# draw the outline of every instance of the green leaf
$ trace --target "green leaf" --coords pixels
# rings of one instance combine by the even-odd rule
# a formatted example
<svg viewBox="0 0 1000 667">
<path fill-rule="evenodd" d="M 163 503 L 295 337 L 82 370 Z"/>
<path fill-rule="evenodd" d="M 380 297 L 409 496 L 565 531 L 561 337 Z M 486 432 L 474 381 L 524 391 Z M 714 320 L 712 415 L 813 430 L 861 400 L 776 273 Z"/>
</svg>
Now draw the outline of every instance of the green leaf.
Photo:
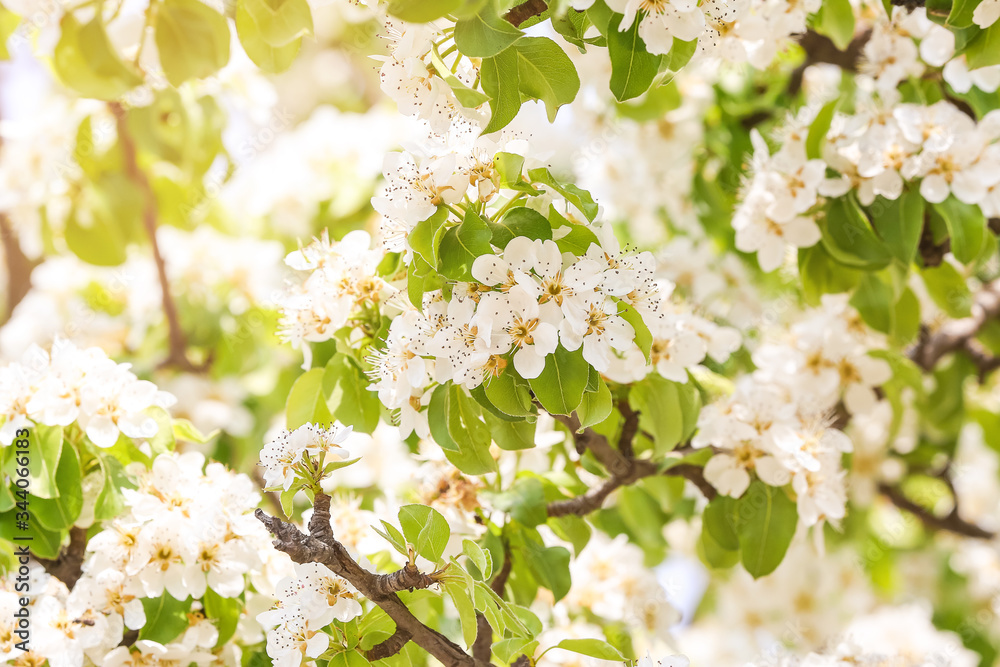
<svg viewBox="0 0 1000 667">
<path fill-rule="evenodd" d="M 612 395 L 605 382 L 599 378 L 599 388 L 595 391 L 589 391 L 584 394 L 581 403 L 576 410 L 582 429 L 603 422 L 611 414 L 613 407 Z"/>
<path fill-rule="evenodd" d="M 323 380 L 325 372 L 324 368 L 314 368 L 301 375 L 293 385 L 286 402 L 286 421 L 288 429 L 294 429 L 306 423 L 328 423 L 333 421 L 323 390 Z"/>
<path fill-rule="evenodd" d="M 100 521 L 110 520 L 121 514 L 125 507 L 121 489 L 135 488 L 134 484 L 129 480 L 121 463 L 112 456 L 99 455 L 98 459 L 103 472 L 104 482 L 95 504 L 95 520 Z"/>
<path fill-rule="evenodd" d="M 357 650 L 353 648 L 346 650 L 342 650 L 331 657 L 326 667 L 370 667 L 371 663 Z"/>
<path fill-rule="evenodd" d="M 562 547 L 546 547 L 528 539 L 525 543 L 526 550 L 525 559 L 532 574 L 539 584 L 551 591 L 556 601 L 562 599 L 568 593 L 571 586 L 571 581 L 569 565 L 571 556 L 570 552 Z"/>
<path fill-rule="evenodd" d="M 965 52 L 968 68 L 972 70 L 984 67 L 1000 64 L 1000 20 L 981 31 L 968 46 Z"/>
<path fill-rule="evenodd" d="M 631 326 L 635 333 L 634 341 L 642 352 L 648 362 L 650 357 L 652 342 L 652 336 L 650 331 L 639 312 L 632 306 L 624 301 L 618 300 L 618 314 Z"/>
<path fill-rule="evenodd" d="M 856 308 L 864 321 L 875 330 L 885 333 L 890 331 L 892 324 L 892 311 L 895 301 L 892 288 L 884 282 L 874 273 L 866 273 L 862 279 L 850 301 L 851 305 Z"/>
<path fill-rule="evenodd" d="M 59 462 L 63 451 L 63 427 L 37 425 L 32 430 L 29 440 L 29 487 L 32 497 L 36 499 L 46 499 L 57 498 L 59 491 L 58 484 L 56 479 Z"/>
<path fill-rule="evenodd" d="M 55 477 L 55 481 L 59 494 L 57 498 L 47 499 L 36 497 L 31 500 L 32 518 L 40 523 L 43 528 L 54 531 L 61 531 L 70 528 L 79 516 L 83 505 L 82 474 L 79 457 L 71 443 L 64 442 Z"/>
<path fill-rule="evenodd" d="M 465 281 L 474 281 L 471 271 L 473 262 L 480 256 L 493 253 L 490 243 L 492 234 L 488 225 L 474 210 L 466 213 L 462 223 L 446 231 L 441 240 L 439 254 L 440 258 L 439 270 L 441 274 L 454 280 Z"/>
<path fill-rule="evenodd" d="M 376 532 L 390 543 L 398 552 L 404 556 L 408 556 L 405 538 L 402 533 L 391 524 L 384 520 L 380 520 L 384 528 L 384 532 L 373 526 L 372 527 Z"/>
<path fill-rule="evenodd" d="M 509 367 L 499 375 L 489 377 L 483 384 L 485 395 L 496 408 L 508 415 L 519 417 L 523 417 L 531 414 L 531 398 L 526 385 L 518 382 L 513 371 Z"/>
<path fill-rule="evenodd" d="M 609 24 L 607 40 L 612 69 L 610 88 L 616 99 L 620 102 L 637 97 L 649 89 L 658 72 L 663 56 L 650 54 L 639 34 L 640 20 L 634 20 L 628 30 L 621 32 L 618 28 L 624 16 L 616 13 Z"/>
<path fill-rule="evenodd" d="M 467 85 L 459 79 L 443 61 L 437 51 L 437 47 L 433 47 L 429 53 L 430 59 L 438 76 L 444 80 L 452 90 L 458 102 L 468 108 L 475 108 L 490 100 L 488 95 Z"/>
<path fill-rule="evenodd" d="M 51 531 L 46 529 L 33 517 L 27 522 L 28 530 L 22 530 L 18 528 L 16 513 L 23 511 L 15 507 L 10 511 L 0 515 L 0 537 L 13 544 L 22 544 L 27 546 L 32 554 L 40 558 L 53 559 L 57 558 L 60 552 L 62 542 L 67 534 L 65 531 Z M 32 497 L 32 502 L 36 501 Z"/>
<path fill-rule="evenodd" d="M 85 24 L 80 24 L 71 13 L 66 12 L 60 22 L 60 37 L 53 53 L 53 66 L 62 83 L 85 97 L 107 100 L 113 100 L 122 96 L 134 87 L 142 83 L 142 79 L 136 71 L 122 62 L 108 38 L 101 18 L 97 17 Z"/>
<path fill-rule="evenodd" d="M 176 88 L 189 79 L 209 77 L 228 63 L 230 51 L 230 34 L 228 24 L 225 17 L 199 0 L 163 0 L 156 15 L 155 40 L 164 74 L 171 85 Z"/>
<path fill-rule="evenodd" d="M 591 529 L 587 521 L 581 517 L 573 515 L 567 515 L 565 516 L 549 518 L 547 524 L 559 538 L 571 543 L 576 553 L 577 557 L 589 541 L 591 536 Z"/>
<path fill-rule="evenodd" d="M 854 10 L 849 0 L 824 0 L 814 26 L 817 32 L 830 38 L 839 51 L 845 51 L 853 39 L 855 27 Z"/>
<path fill-rule="evenodd" d="M 212 440 L 220 431 L 216 429 L 206 435 L 200 432 L 189 420 L 181 418 L 176 418 L 172 420 L 172 431 L 175 439 L 198 444 L 206 444 Z"/>
<path fill-rule="evenodd" d="M 851 290 L 859 281 L 862 274 L 859 270 L 846 267 L 836 262 L 821 243 L 811 247 L 799 249 L 798 254 L 799 275 L 802 285 L 803 293 L 807 303 L 814 306 L 819 305 L 821 296 L 830 293 L 839 293 Z"/>
<path fill-rule="evenodd" d="M 644 549 L 662 549 L 667 545 L 663 533 L 663 527 L 668 518 L 661 508 L 659 503 L 651 494 L 641 487 L 637 486 L 624 486 L 619 491 L 617 507 L 622 520 L 637 544 Z"/>
<path fill-rule="evenodd" d="M 545 523 L 548 517 L 546 506 L 545 492 L 541 481 L 534 477 L 521 477 L 510 488 L 502 492 L 489 494 L 491 505 L 496 509 L 507 512 L 516 520 L 528 527 L 532 527 Z"/>
<path fill-rule="evenodd" d="M 508 211 L 498 222 L 488 221 L 488 225 L 492 233 L 492 245 L 502 249 L 514 238 L 520 236 L 532 239 L 552 240 L 552 230 L 548 221 L 543 215 L 532 209 L 524 207 L 516 207 Z"/>
<path fill-rule="evenodd" d="M 946 27 L 957 28 L 967 28 L 973 25 L 973 15 L 975 10 L 979 3 L 979 0 L 954 0 L 946 22 Z"/>
<path fill-rule="evenodd" d="M 588 637 L 587 639 L 565 639 L 559 642 L 554 648 L 559 648 L 602 660 L 620 662 L 624 662 L 625 659 L 619 651 L 605 641 Z"/>
<path fill-rule="evenodd" d="M 823 246 L 835 260 L 850 267 L 872 270 L 883 268 L 891 262 L 891 255 L 886 247 L 874 233 L 867 218 L 853 197 L 846 196 L 831 200 L 827 205 L 824 223 L 821 225 Z"/>
<path fill-rule="evenodd" d="M 388 13 L 409 22 L 418 23 L 426 23 L 442 17 L 461 7 L 463 0 L 390 0 L 388 4 Z"/>
<path fill-rule="evenodd" d="M 986 220 L 979 206 L 967 204 L 959 201 L 954 195 L 950 195 L 944 202 L 933 205 L 935 212 L 942 217 L 947 227 L 951 240 L 951 250 L 954 255 L 961 263 L 966 264 L 970 263 L 978 257 L 985 243 L 985 238 L 987 231 Z"/>
<path fill-rule="evenodd" d="M 897 200 L 888 200 L 879 196 L 871 207 L 873 211 L 881 211 L 873 217 L 875 228 L 884 240 L 888 249 L 895 259 L 909 266 L 915 258 L 924 224 L 924 213 L 925 201 L 918 191 L 906 190 Z"/>
<path fill-rule="evenodd" d="M 680 397 L 680 385 L 655 374 L 650 374 L 641 381 L 634 384 L 629 393 L 629 400 L 633 408 L 639 412 L 640 424 L 647 428 L 653 436 L 656 455 L 660 455 L 672 449 L 678 444 L 685 429 L 683 408 Z"/>
<path fill-rule="evenodd" d="M 782 490 L 755 480 L 738 503 L 739 520 L 738 535 L 741 552 L 741 560 L 745 568 L 755 579 L 774 571 L 783 559 L 796 530 L 798 517 L 796 505 Z"/>
<path fill-rule="evenodd" d="M 476 639 L 478 627 L 475 606 L 466 589 L 458 583 L 444 583 L 444 589 L 452 600 L 458 613 L 464 641 L 467 647 L 471 648 Z"/>
<path fill-rule="evenodd" d="M 666 57 L 665 65 L 667 69 L 673 72 L 677 72 L 685 66 L 690 61 L 697 49 L 698 39 L 686 41 L 674 38 L 672 42 L 671 48 Z"/>
<path fill-rule="evenodd" d="M 380 413 L 380 403 L 376 393 L 368 390 L 368 382 L 364 373 L 346 354 L 335 354 L 325 366 L 322 385 L 327 405 L 333 417 L 345 425 L 351 426 L 357 431 L 368 434 L 372 433 L 378 424 Z"/>
<path fill-rule="evenodd" d="M 522 182 L 522 172 L 524 164 L 524 157 L 513 153 L 504 152 L 500 152 L 495 155 L 493 162 L 493 166 L 500 178 L 500 183 L 501 187 L 510 187 Z"/>
<path fill-rule="evenodd" d="M 933 301 L 951 317 L 956 318 L 968 317 L 971 313 L 972 296 L 965 279 L 952 264 L 943 261 L 939 266 L 926 268 L 920 271 L 922 278 Z"/>
<path fill-rule="evenodd" d="M 138 639 L 152 641 L 162 644 L 167 644 L 180 635 L 189 625 L 187 614 L 191 605 L 191 598 L 181 601 L 174 598 L 165 591 L 160 596 L 151 598 L 141 598 L 146 617 L 146 623 L 139 631 Z"/>
<path fill-rule="evenodd" d="M 580 81 L 573 63 L 562 49 L 552 40 L 546 37 L 522 37 L 510 47 L 516 54 L 519 83 L 518 88 L 525 96 L 542 101 L 545 105 L 549 121 L 553 123 L 559 106 L 572 102 L 580 88 Z"/>
<path fill-rule="evenodd" d="M 443 450 L 459 452 L 460 448 L 452 438 L 449 427 L 452 417 L 451 413 L 452 407 L 452 398 L 449 385 L 442 384 L 434 389 L 428 407 L 428 423 L 430 432 L 433 439 Z"/>
<path fill-rule="evenodd" d="M 436 563 L 441 560 L 450 537 L 450 528 L 446 519 L 438 512 L 432 508 L 424 505 L 411 504 L 402 506 L 399 511 L 398 516 L 404 537 L 408 543 L 412 545 L 418 554 L 430 561 Z"/>
<path fill-rule="evenodd" d="M 490 579 L 493 570 L 492 559 L 489 552 L 484 550 L 476 543 L 468 539 L 463 539 L 463 553 L 469 558 L 479 571 L 483 581 Z"/>
<path fill-rule="evenodd" d="M 455 24 L 454 37 L 455 43 L 462 54 L 471 57 L 485 58 L 495 56 L 512 44 L 524 34 L 500 16 L 495 0 L 489 0 L 475 15 L 467 19 L 460 20 Z"/>
<path fill-rule="evenodd" d="M 490 433 L 493 440 L 502 450 L 515 451 L 534 448 L 535 444 L 534 439 L 536 427 L 535 423 L 526 420 L 517 422 L 498 420 L 488 420 L 490 424 Z"/>
<path fill-rule="evenodd" d="M 809 128 L 805 145 L 808 159 L 821 159 L 823 146 L 837 108 L 840 99 L 829 102 L 823 106 L 812 123 Z"/>
<path fill-rule="evenodd" d="M 480 71 L 482 89 L 490 98 L 491 118 L 483 133 L 488 134 L 499 130 L 508 125 L 516 116 L 522 104 L 518 66 L 518 56 L 512 46 L 495 56 L 483 59 Z"/>
<path fill-rule="evenodd" d="M 529 380 L 529 384 L 536 397 L 545 409 L 552 414 L 570 415 L 580 404 L 588 381 L 590 366 L 583 358 L 582 349 L 571 352 L 567 350 L 560 344 L 554 353 L 546 357 L 544 369 L 537 378 Z"/>
<path fill-rule="evenodd" d="M 256 24 L 261 38 L 268 46 L 280 48 L 286 46 L 302 37 L 313 33 L 313 22 L 310 8 L 307 0 L 240 0 L 240 4 Z"/>
<path fill-rule="evenodd" d="M 117 266 L 125 262 L 127 258 L 125 238 L 117 220 L 103 215 L 97 210 L 82 211 L 74 207 L 67 218 L 64 236 L 68 247 L 75 255 L 85 262 L 98 266 Z M 86 219 L 86 225 L 82 220 Z"/>
<path fill-rule="evenodd" d="M 702 561 L 711 568 L 718 569 L 728 569 L 734 566 L 739 560 L 739 552 L 738 548 L 733 550 L 726 549 L 716 540 L 703 522 L 702 529 L 697 546 L 697 552 Z"/>
<path fill-rule="evenodd" d="M 899 346 L 903 346 L 911 342 L 918 335 L 920 323 L 920 303 L 913 291 L 908 286 L 902 293 L 896 303 L 894 309 L 891 335 L 893 343 Z"/>
<path fill-rule="evenodd" d="M 489 430 L 480 418 L 480 409 L 475 400 L 468 396 L 462 387 L 452 384 L 449 388 L 450 402 L 448 428 L 453 442 L 457 444 L 458 452 L 444 450 L 446 458 L 461 471 L 470 475 L 479 475 L 497 471 L 497 463 L 490 453 L 491 438 Z"/>
<path fill-rule="evenodd" d="M 599 206 L 594 201 L 589 192 L 569 183 L 564 183 L 559 180 L 546 168 L 535 168 L 528 171 L 528 177 L 532 182 L 547 185 L 556 190 L 560 195 L 584 214 L 591 223 L 596 217 L 599 210 Z M 550 206 L 550 221 L 553 227 L 561 226 L 551 219 L 553 210 Z M 571 225 L 575 228 L 583 229 L 593 235 L 590 230 L 579 225 Z M 593 242 L 597 242 L 595 235 Z M 585 247 L 589 248 L 589 244 Z"/>
<path fill-rule="evenodd" d="M 261 30 L 256 21 L 247 9 L 245 1 L 240 1 L 237 6 L 235 24 L 238 36 L 243 49 L 254 64 L 262 70 L 269 73 L 278 73 L 287 70 L 295 59 L 301 47 L 302 39 L 298 38 L 280 46 L 273 46 L 266 41 Z"/>
<path fill-rule="evenodd" d="M 718 545 L 722 548 L 729 551 L 737 551 L 740 545 L 735 528 L 737 518 L 736 509 L 736 501 L 731 497 L 720 495 L 709 502 L 703 513 L 703 529 L 707 531 Z"/>
<path fill-rule="evenodd" d="M 245 605 L 239 597 L 229 598 L 222 597 L 212 589 L 208 587 L 203 598 L 203 604 L 206 618 L 212 620 L 217 629 L 219 634 L 216 647 L 222 646 L 234 635 L 243 609 Z"/>
<path fill-rule="evenodd" d="M 10 54 L 7 46 L 7 42 L 9 38 L 16 30 L 20 22 L 20 16 L 11 11 L 0 4 L 0 61 L 10 60 Z"/>
</svg>

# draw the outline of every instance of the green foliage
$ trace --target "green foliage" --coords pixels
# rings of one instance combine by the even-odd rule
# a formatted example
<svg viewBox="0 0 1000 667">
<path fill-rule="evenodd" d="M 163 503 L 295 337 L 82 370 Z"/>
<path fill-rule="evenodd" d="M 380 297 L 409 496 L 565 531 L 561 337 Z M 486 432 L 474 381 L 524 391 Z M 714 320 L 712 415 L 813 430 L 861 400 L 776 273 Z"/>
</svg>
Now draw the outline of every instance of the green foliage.
<svg viewBox="0 0 1000 667">
<path fill-rule="evenodd" d="M 164 73 L 172 86 L 178 86 L 190 79 L 210 76 L 224 66 L 229 61 L 230 37 L 229 28 L 225 17 L 198 0 L 162 0 L 156 15 L 155 39 Z"/>
<path fill-rule="evenodd" d="M 435 563 L 441 560 L 443 554 L 451 533 L 448 523 L 441 514 L 432 508 L 424 505 L 405 505 L 400 508 L 398 515 L 403 535 L 408 543 L 412 545 L 419 555 Z"/>
</svg>

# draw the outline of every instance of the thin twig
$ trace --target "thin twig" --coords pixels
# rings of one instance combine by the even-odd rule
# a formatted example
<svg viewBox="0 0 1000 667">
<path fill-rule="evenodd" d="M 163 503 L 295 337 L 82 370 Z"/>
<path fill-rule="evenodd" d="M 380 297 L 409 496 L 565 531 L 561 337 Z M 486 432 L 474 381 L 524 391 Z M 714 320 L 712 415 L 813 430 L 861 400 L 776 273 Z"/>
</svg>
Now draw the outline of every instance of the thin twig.
<svg viewBox="0 0 1000 667">
<path fill-rule="evenodd" d="M 186 356 L 186 339 L 180 324 L 177 308 L 170 291 L 168 278 L 163 257 L 159 247 L 156 233 L 157 223 L 157 205 L 156 196 L 148 177 L 138 164 L 137 147 L 128 127 L 127 112 L 119 102 L 111 102 L 109 106 L 116 120 L 116 126 L 124 162 L 124 171 L 140 190 L 143 197 L 142 222 L 150 242 L 161 288 L 163 309 L 168 324 L 169 354 L 163 365 L 173 366 L 183 371 L 195 371 L 204 370 L 193 365 Z"/>
<path fill-rule="evenodd" d="M 987 322 L 1000 317 L 1000 280 L 995 280 L 985 286 L 975 295 L 970 317 L 947 321 L 933 334 L 922 335 L 915 346 L 908 353 L 909 358 L 926 371 L 932 370 L 941 358 L 949 353 L 965 348 L 968 342 L 977 335 Z"/>
<path fill-rule="evenodd" d="M 956 506 L 946 517 L 938 517 L 922 506 L 906 497 L 900 489 L 885 483 L 880 483 L 878 488 L 880 492 L 899 508 L 911 513 L 915 516 L 927 527 L 936 530 L 943 530 L 973 538 L 991 540 L 996 536 L 994 533 L 962 519 Z"/>
</svg>

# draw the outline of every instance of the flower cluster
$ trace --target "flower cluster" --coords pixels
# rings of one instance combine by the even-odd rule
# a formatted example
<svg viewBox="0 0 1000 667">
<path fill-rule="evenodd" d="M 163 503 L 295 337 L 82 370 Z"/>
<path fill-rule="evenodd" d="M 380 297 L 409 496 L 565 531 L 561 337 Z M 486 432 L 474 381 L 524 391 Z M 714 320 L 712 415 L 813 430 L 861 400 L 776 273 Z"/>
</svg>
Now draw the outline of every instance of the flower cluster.
<svg viewBox="0 0 1000 667">
<path fill-rule="evenodd" d="M 555 352 L 559 344 L 571 351 L 582 349 L 584 359 L 602 373 L 612 367 L 612 360 L 636 347 L 633 327 L 622 317 L 627 307 L 638 313 L 653 307 L 656 285 L 652 278 L 652 256 L 648 253 L 609 252 L 594 243 L 583 257 L 564 255 L 554 241 L 514 237 L 499 254 L 482 255 L 473 262 L 472 273 L 478 282 L 457 284 L 449 301 L 438 291 L 424 294 L 424 311 L 410 310 L 392 321 L 385 348 L 371 355 L 373 386 L 386 406 L 403 410 L 401 425 L 413 425 L 406 415 L 420 407 L 422 394 L 431 382 L 454 382 L 473 389 L 490 377 L 502 374 L 509 363 L 527 380 L 540 376 L 547 357 Z"/>
<path fill-rule="evenodd" d="M 347 451 L 340 447 L 352 432 L 352 427 L 345 427 L 337 421 L 327 428 L 308 423 L 290 431 L 284 431 L 277 437 L 266 444 L 260 455 L 261 465 L 265 467 L 264 480 L 267 487 L 288 491 L 297 480 L 301 483 L 317 484 L 347 458 Z"/>
<path fill-rule="evenodd" d="M 258 622 L 268 628 L 266 650 L 275 667 L 297 667 L 301 664 L 310 664 L 329 648 L 330 636 L 321 630 L 335 620 L 346 622 L 362 614 L 361 604 L 357 601 L 357 591 L 345 580 L 334 574 L 322 563 L 295 564 L 295 575 L 278 582 L 276 607 L 257 616 Z"/>
<path fill-rule="evenodd" d="M 736 232 L 736 247 L 743 252 L 756 252 L 760 267 L 765 271 L 772 271 L 783 263 L 787 246 L 795 248 L 812 246 L 820 240 L 820 230 L 808 213 L 817 203 L 819 188 L 824 178 L 825 166 L 822 160 L 806 158 L 805 133 L 793 133 L 777 153 L 771 155 L 768 146 L 757 131 L 753 130 L 751 134 L 754 150 L 750 179 L 743 194 L 741 202 L 734 214 L 732 224 Z"/>
<path fill-rule="evenodd" d="M 793 3 L 786 0 L 714 0 L 702 4 L 678 0 L 650 3 L 639 0 L 612 0 L 607 3 L 611 9 L 624 15 L 618 29 L 627 30 L 638 20 L 638 31 L 650 53 L 669 54 L 675 39 L 686 41 L 698 39 L 699 53 L 733 62 L 748 62 L 756 68 L 766 68 L 791 35 L 804 32 L 808 15 L 819 10 L 821 3 L 815 0 Z M 594 5 L 593 0 L 575 0 L 573 7 L 580 9 Z"/>
<path fill-rule="evenodd" d="M 1000 115 L 995 110 L 977 122 L 946 100 L 927 106 L 897 103 L 890 94 L 891 102 L 869 99 L 854 115 L 836 114 L 831 124 L 822 160 L 806 158 L 805 137 L 814 111 L 806 108 L 785 128 L 786 140 L 773 157 L 759 134 L 752 133 L 755 149 L 751 178 L 733 217 L 737 249 L 756 253 L 761 269 L 771 272 L 783 263 L 787 249 L 814 246 L 822 236 L 816 222 L 821 197 L 841 197 L 853 191 L 862 205 L 870 206 L 878 195 L 893 201 L 901 196 L 908 183 L 918 183 L 919 194 L 930 203 L 943 203 L 950 195 L 966 204 L 979 206 L 986 217 L 1000 215 L 1000 143 Z M 839 173 L 834 177 L 825 177 L 827 168 Z"/>
<path fill-rule="evenodd" d="M 695 447 L 713 446 L 716 452 L 705 468 L 706 478 L 723 494 L 740 497 L 750 484 L 752 471 L 767 484 L 779 487 L 791 482 L 797 498 L 800 521 L 808 527 L 824 520 L 836 522 L 844 517 L 846 502 L 845 473 L 841 464 L 842 453 L 852 451 L 852 441 L 841 431 L 829 426 L 829 413 L 841 400 L 849 413 L 868 413 L 878 402 L 874 389 L 892 377 L 888 362 L 867 355 L 872 339 L 857 315 L 841 297 L 826 296 L 822 308 L 793 326 L 789 344 L 765 343 L 753 354 L 758 371 L 739 380 L 732 395 L 703 409 L 699 417 L 699 431 L 692 440 Z"/>
<path fill-rule="evenodd" d="M 33 345 L 20 360 L 0 368 L 0 415 L 5 419 L 0 431 L 0 444 L 9 447 L 17 430 L 31 422 L 52 426 L 68 426 L 76 421 L 93 444 L 103 448 L 113 447 L 121 434 L 133 438 L 151 438 L 157 434 L 159 427 L 147 410 L 154 407 L 165 408 L 174 402 L 174 396 L 160 390 L 151 382 L 138 379 L 130 370 L 130 364 L 117 364 L 98 348 L 81 349 L 69 341 L 57 338 L 49 352 Z"/>
<path fill-rule="evenodd" d="M 293 347 L 303 349 L 307 368 L 311 358 L 310 347 L 303 342 L 322 342 L 331 339 L 335 333 L 356 317 L 359 323 L 365 322 L 364 309 L 373 309 L 377 315 L 379 304 L 397 291 L 377 274 L 377 268 L 384 255 L 381 249 L 371 249 L 371 239 L 367 232 L 361 231 L 348 232 L 340 242 L 330 242 L 325 229 L 323 235 L 305 247 L 289 254 L 284 262 L 305 277 L 302 281 L 291 285 L 279 301 L 282 310 L 281 335 L 292 343 Z"/>
<path fill-rule="evenodd" d="M 218 596 L 232 598 L 248 590 L 247 574 L 262 571 L 261 554 L 268 551 L 268 535 L 248 511 L 259 503 L 260 496 L 248 476 L 231 473 L 221 463 L 206 464 L 202 454 L 167 454 L 157 456 L 150 471 L 135 463 L 138 488 L 121 490 L 128 510 L 92 537 L 87 546 L 82 575 L 70 592 L 60 581 L 33 569 L 31 618 L 35 624 L 31 642 L 32 655 L 53 665 L 80 667 L 84 664 L 136 664 L 131 650 L 120 645 L 126 628 L 135 631 L 148 625 L 142 599 L 161 597 L 169 593 L 175 600 L 195 599 L 186 626 L 167 645 L 142 640 L 135 645 L 139 654 L 152 656 L 143 665 L 204 663 L 213 661 L 219 631 L 197 602 L 211 589 Z M 18 605 L 12 575 L 2 581 L 0 607 L 6 608 Z M 0 622 L 0 635 L 10 640 L 0 645 L 0 656 L 7 660 L 22 654 L 3 627 Z M 12 609 L 3 619 L 14 619 Z"/>
</svg>

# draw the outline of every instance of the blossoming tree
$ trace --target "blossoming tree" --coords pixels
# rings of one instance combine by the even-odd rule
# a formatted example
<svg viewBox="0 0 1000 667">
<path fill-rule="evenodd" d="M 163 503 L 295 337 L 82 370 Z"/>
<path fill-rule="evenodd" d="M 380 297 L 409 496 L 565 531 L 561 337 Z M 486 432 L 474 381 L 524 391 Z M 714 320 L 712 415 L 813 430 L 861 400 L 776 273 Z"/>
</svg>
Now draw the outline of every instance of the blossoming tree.
<svg viewBox="0 0 1000 667">
<path fill-rule="evenodd" d="M 393 0 L 356 4 L 299 0 L 1 0 L 0 16 L 0 219 L 4 316 L 0 323 L 0 660 L 23 667 L 145 666 L 318 667 L 541 665 L 993 665 L 1000 664 L 1000 387 L 1000 2 L 829 0 Z"/>
</svg>

